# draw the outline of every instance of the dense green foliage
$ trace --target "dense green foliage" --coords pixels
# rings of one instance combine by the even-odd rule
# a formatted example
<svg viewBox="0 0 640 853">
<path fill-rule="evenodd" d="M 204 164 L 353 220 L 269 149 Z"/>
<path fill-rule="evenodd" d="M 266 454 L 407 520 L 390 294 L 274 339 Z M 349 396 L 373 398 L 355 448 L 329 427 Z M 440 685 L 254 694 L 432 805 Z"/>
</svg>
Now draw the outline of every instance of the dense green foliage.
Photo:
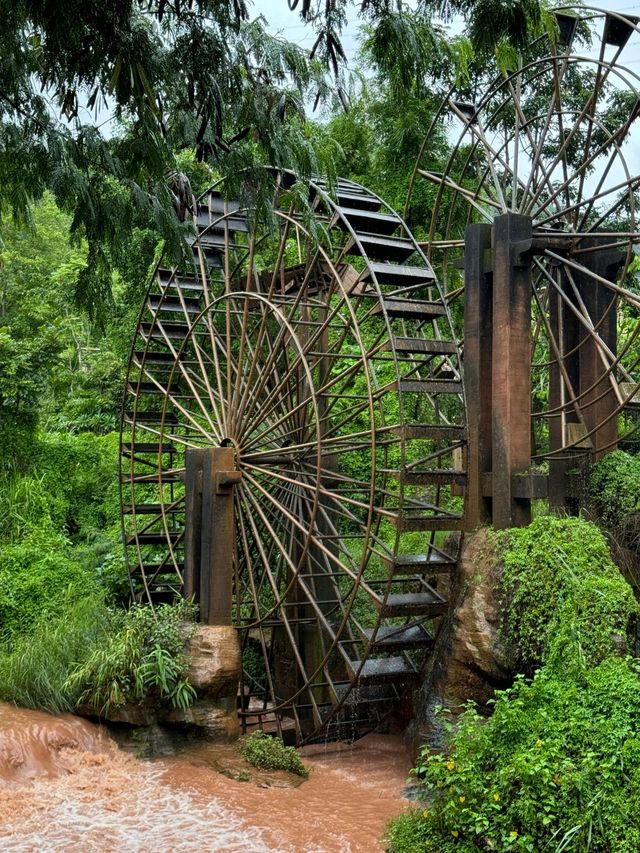
<svg viewBox="0 0 640 853">
<path fill-rule="evenodd" d="M 414 770 L 422 787 L 422 805 L 392 823 L 387 839 L 392 853 L 466 851 L 598 851 L 602 853 L 630 853 L 640 846 L 640 740 L 640 673 L 636 661 L 624 655 L 626 628 L 639 609 L 632 594 L 611 564 L 603 538 L 595 527 L 582 520 L 542 517 L 527 529 L 508 531 L 496 540 L 505 565 L 504 584 L 507 607 L 505 630 L 510 640 L 521 645 L 525 665 L 542 664 L 529 681 L 522 674 L 511 689 L 497 693 L 493 715 L 486 721 L 470 706 L 449 729 L 447 750 L 435 755 L 425 748 Z"/>
<path fill-rule="evenodd" d="M 640 456 L 632 455 L 620 450 L 606 454 L 591 470 L 591 495 L 596 514 L 608 528 L 616 528 L 626 515 L 640 509 Z"/>
<path fill-rule="evenodd" d="M 120 539 L 117 469 L 118 436 L 114 435 L 40 433 L 26 442 L 28 467 L 23 473 L 12 468 L 0 475 L 0 698 L 31 707 L 39 707 L 54 711 L 71 711 L 79 701 L 91 702 L 99 711 L 126 701 L 142 702 L 148 697 L 160 698 L 184 708 L 194 695 L 185 678 L 186 664 L 183 651 L 186 638 L 183 623 L 193 617 L 192 609 L 184 604 L 152 611 L 142 606 L 123 611 L 129 592 Z"/>
<path fill-rule="evenodd" d="M 248 762 L 259 769 L 274 770 L 283 770 L 307 778 L 310 770 L 304 765 L 294 747 L 285 747 L 279 738 L 271 736 L 261 730 L 257 730 L 243 739 L 240 746 L 241 755 Z"/>
</svg>

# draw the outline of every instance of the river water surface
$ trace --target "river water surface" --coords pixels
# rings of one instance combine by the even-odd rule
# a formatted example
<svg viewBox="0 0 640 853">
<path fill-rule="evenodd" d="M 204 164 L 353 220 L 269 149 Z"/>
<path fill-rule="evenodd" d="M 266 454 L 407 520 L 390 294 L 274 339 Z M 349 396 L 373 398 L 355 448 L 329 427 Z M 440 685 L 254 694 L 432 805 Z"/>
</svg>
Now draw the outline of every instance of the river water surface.
<svg viewBox="0 0 640 853">
<path fill-rule="evenodd" d="M 234 747 L 195 744 L 174 756 L 145 761 L 118 747 L 104 728 L 71 715 L 55 716 L 0 704 L 0 851 L 49 851 L 147 853 L 202 851 L 243 853 L 372 853 L 385 849 L 380 841 L 387 821 L 407 805 L 402 795 L 410 762 L 399 738 L 388 736 L 367 736 L 352 747 L 332 745 L 303 748 L 304 761 L 312 768 L 310 778 L 293 788 L 286 774 L 255 774 L 249 782 L 227 777 L 220 769 L 237 778 L 238 758 Z"/>
</svg>

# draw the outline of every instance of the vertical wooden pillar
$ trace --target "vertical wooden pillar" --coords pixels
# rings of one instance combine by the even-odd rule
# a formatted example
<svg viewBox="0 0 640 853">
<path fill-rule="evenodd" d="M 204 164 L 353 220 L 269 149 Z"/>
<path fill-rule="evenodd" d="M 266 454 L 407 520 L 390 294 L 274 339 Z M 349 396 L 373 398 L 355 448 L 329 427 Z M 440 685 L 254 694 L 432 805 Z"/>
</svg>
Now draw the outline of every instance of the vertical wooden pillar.
<svg viewBox="0 0 640 853">
<path fill-rule="evenodd" d="M 184 596 L 187 600 L 193 597 L 198 602 L 200 597 L 200 586 L 201 570 L 200 566 L 201 554 L 202 496 L 202 473 L 205 450 L 192 448 L 185 451 L 185 530 L 183 584 Z"/>
<path fill-rule="evenodd" d="M 549 419 L 549 451 L 561 450 L 575 434 L 570 426 L 578 423 L 578 417 L 570 401 L 571 393 L 578 396 L 580 387 L 580 325 L 577 317 L 561 294 L 550 289 L 549 316 L 551 331 L 560 351 L 560 357 L 550 348 L 549 359 L 552 363 L 549 372 L 549 409 L 559 411 Z M 570 512 L 576 509 L 571 497 L 568 476 L 574 463 L 570 460 L 550 456 L 549 463 L 548 496 L 550 508 Z M 563 293 L 574 305 L 576 301 L 569 281 L 565 278 L 558 283 Z M 569 383 L 569 389 L 563 376 L 563 372 Z"/>
<path fill-rule="evenodd" d="M 591 436 L 595 462 L 609 450 L 613 449 L 617 438 L 617 419 L 614 414 L 618 406 L 618 400 L 607 375 L 605 364 L 610 362 L 611 357 L 605 354 L 604 361 L 598 344 L 585 328 L 581 333 L 580 364 L 580 386 L 585 424 L 589 433 L 601 424 Z M 616 353 L 617 337 L 616 295 L 588 275 L 578 275 L 578 285 L 583 302 L 599 337 L 612 353 Z M 615 280 L 619 268 L 625 260 L 622 253 L 604 249 L 599 251 L 585 252 L 581 259 L 582 263 L 596 274 L 608 280 Z M 586 246 L 597 246 L 599 242 L 611 242 L 609 237 L 593 237 L 584 242 Z"/>
<path fill-rule="evenodd" d="M 493 228 L 493 346 L 492 379 L 493 411 L 492 422 L 493 522 L 496 529 L 527 525 L 531 519 L 531 502 L 529 498 L 518 498 L 514 496 L 513 482 L 518 475 L 528 475 L 531 457 L 531 404 L 530 375 L 531 353 L 531 274 L 529 261 L 522 258 L 522 254 L 532 247 L 532 223 L 530 217 L 508 213 L 495 218 Z"/>
<path fill-rule="evenodd" d="M 466 516 L 467 529 L 472 530 L 483 523 L 490 523 L 492 513 L 491 498 L 483 495 L 483 477 L 492 471 L 492 310 L 493 290 L 490 259 L 491 245 L 491 225 L 483 223 L 468 225 L 465 234 L 464 277 L 465 287 L 464 332 L 464 383 L 469 429 L 467 448 L 467 462 L 468 482 Z"/>
<path fill-rule="evenodd" d="M 185 478 L 187 522 L 185 532 L 185 575 L 184 579 L 185 595 L 194 595 L 200 608 L 200 621 L 206 624 L 231 625 L 234 541 L 234 508 L 233 485 L 240 481 L 241 473 L 235 469 L 235 450 L 231 447 L 213 447 L 205 450 L 187 451 L 186 474 Z"/>
</svg>

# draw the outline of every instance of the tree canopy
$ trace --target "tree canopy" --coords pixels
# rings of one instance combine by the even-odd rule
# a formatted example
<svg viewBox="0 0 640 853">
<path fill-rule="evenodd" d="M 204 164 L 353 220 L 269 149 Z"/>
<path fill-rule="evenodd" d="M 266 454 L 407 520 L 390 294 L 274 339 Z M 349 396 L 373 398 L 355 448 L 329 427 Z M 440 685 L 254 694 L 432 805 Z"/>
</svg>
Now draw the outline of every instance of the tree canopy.
<svg viewBox="0 0 640 853">
<path fill-rule="evenodd" d="M 237 176 L 247 169 L 259 174 L 259 164 L 293 168 L 301 176 L 330 169 L 331 149 L 318 144 L 305 120 L 305 105 L 339 95 L 344 104 L 346 56 L 340 40 L 349 7 L 356 9 L 368 26 L 369 54 L 374 65 L 398 87 L 409 88 L 415 80 L 434 73 L 435 59 L 447 45 L 433 23 L 433 16 L 462 12 L 469 18 L 472 36 L 483 50 L 505 36 L 521 42 L 540 17 L 536 0 L 421 0 L 411 10 L 395 0 L 288 0 L 288 5 L 316 34 L 311 52 L 270 33 L 265 18 L 250 19 L 246 0 L 114 0 L 110 3 L 40 0 L 0 0 L 3 25 L 0 36 L 0 216 L 29 221 L 33 204 L 49 189 L 59 207 L 71 215 L 71 238 L 87 240 L 87 262 L 76 280 L 76 300 L 91 311 L 110 302 L 112 272 L 134 226 L 153 227 L 165 238 L 169 250 L 178 253 L 184 228 L 174 214 L 174 208 L 184 209 L 186 185 L 178 173 L 185 167 L 180 152 L 189 152 L 217 173 Z"/>
</svg>

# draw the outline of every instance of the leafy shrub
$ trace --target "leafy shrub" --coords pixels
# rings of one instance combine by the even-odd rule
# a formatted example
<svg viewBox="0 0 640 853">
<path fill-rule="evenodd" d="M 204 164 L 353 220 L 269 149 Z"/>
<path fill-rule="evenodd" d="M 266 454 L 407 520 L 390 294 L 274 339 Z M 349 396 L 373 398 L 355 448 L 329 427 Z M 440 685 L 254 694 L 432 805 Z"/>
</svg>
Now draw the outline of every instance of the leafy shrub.
<svg viewBox="0 0 640 853">
<path fill-rule="evenodd" d="M 71 434 L 67 433 L 46 433 L 41 435 L 36 450 L 35 467 L 50 497 L 51 514 L 54 524 L 75 540 L 81 540 L 94 535 L 96 531 L 111 528 L 119 537 L 119 502 L 117 468 L 118 464 L 119 437 L 115 432 L 101 437 L 90 433 Z"/>
<path fill-rule="evenodd" d="M 392 853 L 475 851 L 562 851 L 576 853 L 631 853 L 640 849 L 640 676 L 638 662 L 620 655 L 620 648 L 630 617 L 638 608 L 631 591 L 612 564 L 600 532 L 582 519 L 539 518 L 529 528 L 506 531 L 496 537 L 504 561 L 505 635 L 518 646 L 523 662 L 530 668 L 542 663 L 529 682 L 522 674 L 511 689 L 496 693 L 494 713 L 487 721 L 470 705 L 448 731 L 447 750 L 436 755 L 424 748 L 414 771 L 423 786 L 421 806 L 393 821 L 386 836 Z"/>
<path fill-rule="evenodd" d="M 242 740 L 240 747 L 241 754 L 244 759 L 257 768 L 263 769 L 284 770 L 307 779 L 310 771 L 303 763 L 294 747 L 285 747 L 279 738 L 272 737 L 261 730 L 257 730 Z"/>
<path fill-rule="evenodd" d="M 623 451 L 617 450 L 605 455 L 591 470 L 590 490 L 596 513 L 607 527 L 614 528 L 619 524 L 624 516 L 640 508 L 640 456 L 631 455 Z"/>
<path fill-rule="evenodd" d="M 148 698 L 167 699 L 174 707 L 187 708 L 195 697 L 195 692 L 187 679 L 187 660 L 183 649 L 190 635 L 185 632 L 185 622 L 194 619 L 195 608 L 184 601 L 173 605 L 161 605 L 154 611 L 148 606 L 136 605 L 126 612 L 118 611 L 112 615 L 110 634 L 70 675 L 65 688 L 78 693 L 78 704 L 88 704 L 103 714 L 126 703 L 142 703 Z"/>
<path fill-rule="evenodd" d="M 612 658 L 591 669 L 586 668 L 580 681 L 570 681 L 541 669 L 530 683 L 519 677 L 512 689 L 497 694 L 494 714 L 484 722 L 470 706 L 458 720 L 458 731 L 451 733 L 446 754 L 423 752 L 414 771 L 423 782 L 425 803 L 410 819 L 411 839 L 420 838 L 419 846 L 390 847 L 394 850 L 466 851 L 512 850 L 525 851 L 552 850 L 630 853 L 640 848 L 640 742 L 637 735 L 640 721 L 640 683 L 636 669 L 625 660 Z"/>
</svg>

